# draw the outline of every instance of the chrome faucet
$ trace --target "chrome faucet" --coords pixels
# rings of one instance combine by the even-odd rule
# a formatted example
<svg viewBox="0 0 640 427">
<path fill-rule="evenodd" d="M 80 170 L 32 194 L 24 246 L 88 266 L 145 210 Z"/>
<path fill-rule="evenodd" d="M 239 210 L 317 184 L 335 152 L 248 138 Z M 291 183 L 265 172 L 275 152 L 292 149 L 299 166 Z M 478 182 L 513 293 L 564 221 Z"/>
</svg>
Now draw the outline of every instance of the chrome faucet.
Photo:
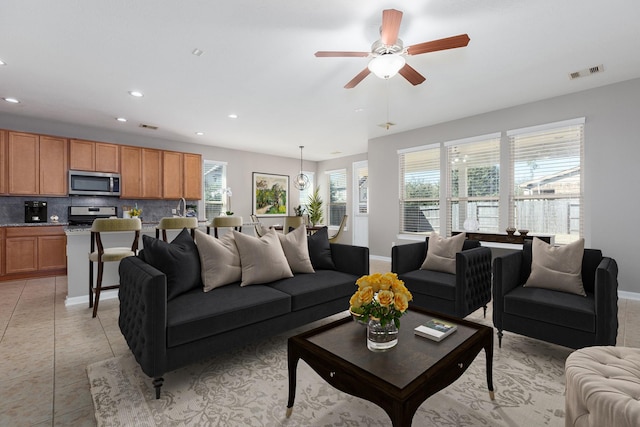
<svg viewBox="0 0 640 427">
<path fill-rule="evenodd" d="M 182 197 L 178 202 L 178 203 L 176 211 L 179 216 L 182 217 L 186 216 L 186 201 L 184 197 Z M 182 208 L 181 210 L 181 206 L 182 204 Z"/>
</svg>

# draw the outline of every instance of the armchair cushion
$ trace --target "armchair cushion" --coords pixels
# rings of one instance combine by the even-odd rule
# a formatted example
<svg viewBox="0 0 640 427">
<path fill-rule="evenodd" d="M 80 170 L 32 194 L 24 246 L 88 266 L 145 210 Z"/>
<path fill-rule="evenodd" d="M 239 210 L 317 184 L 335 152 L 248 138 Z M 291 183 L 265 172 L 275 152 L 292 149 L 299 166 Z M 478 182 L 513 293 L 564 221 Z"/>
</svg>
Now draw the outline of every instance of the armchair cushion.
<svg viewBox="0 0 640 427">
<path fill-rule="evenodd" d="M 425 270 L 439 271 L 452 274 L 456 274 L 456 254 L 462 250 L 466 237 L 466 233 L 460 233 L 450 238 L 441 237 L 437 232 L 432 232 L 429 239 L 426 257 L 420 269 Z"/>
<path fill-rule="evenodd" d="M 421 270 L 415 270 L 402 275 L 402 280 L 411 284 L 410 292 L 415 293 L 422 294 L 453 301 L 455 300 L 456 292 L 456 275 L 437 271 Z"/>
<path fill-rule="evenodd" d="M 581 273 L 584 249 L 584 238 L 566 245 L 557 247 L 550 245 L 538 238 L 534 238 L 532 244 L 532 251 L 531 272 L 524 286 L 542 288 L 586 296 L 582 281 L 582 277 Z"/>
</svg>

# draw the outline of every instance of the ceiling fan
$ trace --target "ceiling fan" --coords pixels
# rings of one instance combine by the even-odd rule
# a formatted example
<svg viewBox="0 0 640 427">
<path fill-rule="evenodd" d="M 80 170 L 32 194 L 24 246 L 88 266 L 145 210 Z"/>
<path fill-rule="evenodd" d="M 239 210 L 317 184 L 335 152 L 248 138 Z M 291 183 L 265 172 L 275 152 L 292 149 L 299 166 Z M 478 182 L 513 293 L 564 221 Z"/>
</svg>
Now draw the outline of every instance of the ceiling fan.
<svg viewBox="0 0 640 427">
<path fill-rule="evenodd" d="M 315 53 L 315 57 L 373 57 L 368 66 L 344 86 L 348 89 L 353 88 L 372 72 L 381 78 L 388 79 L 398 73 L 415 86 L 425 81 L 425 77 L 408 64 L 407 65 L 404 55 L 414 55 L 468 46 L 470 39 L 467 33 L 455 36 L 412 45 L 405 48 L 402 41 L 398 36 L 403 12 L 393 9 L 387 9 L 382 12 L 382 23 L 380 31 L 381 38 L 372 44 L 371 52 L 329 51 L 319 51 Z"/>
</svg>

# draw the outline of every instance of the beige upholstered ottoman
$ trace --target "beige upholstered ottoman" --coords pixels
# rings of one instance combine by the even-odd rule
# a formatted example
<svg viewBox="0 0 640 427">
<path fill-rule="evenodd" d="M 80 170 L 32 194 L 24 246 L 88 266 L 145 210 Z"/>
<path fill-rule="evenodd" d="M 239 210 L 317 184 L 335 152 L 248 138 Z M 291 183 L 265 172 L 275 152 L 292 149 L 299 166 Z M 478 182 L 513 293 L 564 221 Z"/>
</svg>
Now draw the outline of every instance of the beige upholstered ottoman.
<svg viewBox="0 0 640 427">
<path fill-rule="evenodd" d="M 566 415 L 565 426 L 616 427 L 625 427 L 640 426 L 640 349 L 623 347 L 600 346 L 583 348 L 570 354 L 565 363 L 566 381 L 566 399 L 565 403 Z"/>
</svg>

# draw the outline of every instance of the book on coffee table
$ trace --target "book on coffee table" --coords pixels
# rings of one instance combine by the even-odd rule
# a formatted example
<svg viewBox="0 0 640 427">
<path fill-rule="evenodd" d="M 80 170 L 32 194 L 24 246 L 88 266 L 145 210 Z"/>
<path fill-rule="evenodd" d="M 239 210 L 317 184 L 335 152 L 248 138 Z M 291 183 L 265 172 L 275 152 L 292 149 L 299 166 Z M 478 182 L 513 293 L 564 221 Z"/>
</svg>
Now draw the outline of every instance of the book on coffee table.
<svg viewBox="0 0 640 427">
<path fill-rule="evenodd" d="M 414 329 L 416 335 L 428 338 L 435 341 L 440 341 L 455 331 L 456 331 L 457 327 L 456 325 L 436 318 L 433 318 L 428 321 L 418 326 Z"/>
</svg>

